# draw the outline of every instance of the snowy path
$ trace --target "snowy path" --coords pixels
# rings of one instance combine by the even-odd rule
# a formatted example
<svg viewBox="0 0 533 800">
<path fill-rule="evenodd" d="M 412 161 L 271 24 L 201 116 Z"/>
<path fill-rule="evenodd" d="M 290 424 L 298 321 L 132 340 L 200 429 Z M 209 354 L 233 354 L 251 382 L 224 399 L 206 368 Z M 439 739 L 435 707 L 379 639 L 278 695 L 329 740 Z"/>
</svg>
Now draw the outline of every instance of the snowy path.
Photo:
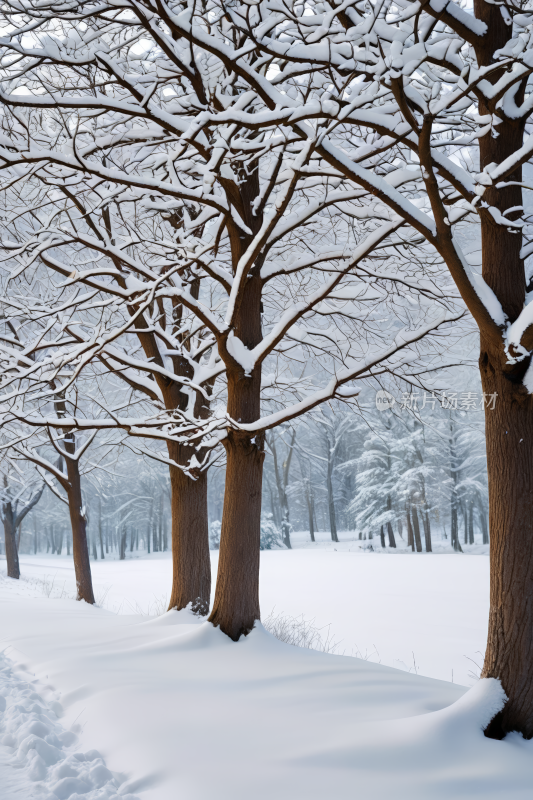
<svg viewBox="0 0 533 800">
<path fill-rule="evenodd" d="M 63 712 L 57 700 L 43 698 L 43 694 L 54 695 L 50 688 L 42 687 L 28 674 L 14 668 L 13 664 L 4 654 L 0 654 L 0 784 L 2 800 L 26 800 L 41 798 L 45 800 L 78 800 L 81 796 L 86 800 L 139 800 L 135 795 L 120 792 L 121 780 L 112 774 L 97 751 L 81 752 L 76 748 L 77 734 L 63 729 L 58 717 Z"/>
</svg>

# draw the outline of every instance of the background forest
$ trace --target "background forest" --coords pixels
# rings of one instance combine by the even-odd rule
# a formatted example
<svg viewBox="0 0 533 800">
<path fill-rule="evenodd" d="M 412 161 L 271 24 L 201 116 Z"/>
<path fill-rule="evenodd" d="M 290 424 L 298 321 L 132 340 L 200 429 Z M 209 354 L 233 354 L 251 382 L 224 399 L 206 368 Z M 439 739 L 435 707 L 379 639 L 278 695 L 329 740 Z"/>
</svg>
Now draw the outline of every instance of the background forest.
<svg viewBox="0 0 533 800">
<path fill-rule="evenodd" d="M 294 426 L 283 427 L 267 435 L 262 504 L 262 550 L 303 545 L 307 541 L 361 539 L 365 548 L 408 548 L 416 552 L 488 544 L 487 481 L 481 391 L 456 391 L 468 383 L 459 370 L 450 391 L 438 394 L 420 391 L 398 392 L 391 410 L 377 410 L 372 388 L 365 390 L 365 400 L 356 406 L 332 403 Z M 123 447 L 106 445 L 103 463 L 88 465 L 83 492 L 88 521 L 87 531 L 91 559 L 125 558 L 140 550 L 150 553 L 169 550 L 169 470 L 149 457 L 134 454 Z M 17 529 L 20 553 L 71 553 L 71 533 L 67 507 L 47 486 L 37 505 L 32 508 Z M 208 506 L 211 549 L 218 549 L 223 504 L 225 470 L 222 457 L 208 472 Z M 26 468 L 20 476 L 12 468 L 4 492 L 4 499 L 21 492 L 21 503 L 36 490 L 40 481 L 35 470 Z"/>
</svg>

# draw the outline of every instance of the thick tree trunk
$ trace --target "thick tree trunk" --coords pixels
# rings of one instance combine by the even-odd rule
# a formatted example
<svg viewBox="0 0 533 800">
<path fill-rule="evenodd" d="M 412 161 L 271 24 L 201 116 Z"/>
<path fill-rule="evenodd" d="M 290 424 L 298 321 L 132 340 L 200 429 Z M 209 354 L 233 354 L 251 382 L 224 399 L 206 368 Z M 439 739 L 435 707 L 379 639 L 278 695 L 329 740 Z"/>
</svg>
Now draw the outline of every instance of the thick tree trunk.
<svg viewBox="0 0 533 800">
<path fill-rule="evenodd" d="M 83 600 L 91 605 L 95 603 L 93 591 L 86 528 L 86 519 L 82 511 L 83 505 L 79 467 L 79 461 L 65 457 L 68 481 L 70 485 L 68 491 L 69 510 L 72 533 L 73 557 L 77 590 L 77 600 Z M 75 453 L 75 444 L 73 439 L 65 438 L 64 445 L 67 453 Z"/>
<path fill-rule="evenodd" d="M 4 505 L 3 513 L 4 515 L 4 535 L 6 555 L 7 571 L 7 576 L 16 579 L 20 579 L 20 570 L 18 552 L 16 542 L 16 536 L 14 526 L 13 513 L 10 501 Z"/>
<path fill-rule="evenodd" d="M 483 389 L 487 395 L 497 394 L 494 410 L 487 408 L 485 416 L 489 491 L 490 549 L 490 606 L 488 640 L 482 676 L 499 678 L 509 699 L 503 710 L 488 727 L 487 734 L 500 739 L 506 732 L 517 730 L 530 739 L 533 735 L 533 407 L 533 398 L 504 362 L 503 357 L 495 354 L 487 347 L 480 358 Z"/>
<path fill-rule="evenodd" d="M 194 613 L 207 616 L 209 610 L 211 587 L 211 570 L 209 546 L 209 531 L 207 509 L 207 473 L 202 472 L 195 481 L 186 475 L 180 468 L 170 466 L 170 468 L 173 578 L 169 609 L 182 609 L 189 606 Z M 182 463 L 176 444 L 170 444 L 169 449 L 170 457 L 178 463 Z"/>
<path fill-rule="evenodd" d="M 219 562 L 215 599 L 210 621 L 235 641 L 243 634 L 249 633 L 256 620 L 260 619 L 259 594 L 260 527 L 261 513 L 261 492 L 264 455 L 261 437 L 256 436 L 254 443 L 249 438 L 230 431 L 224 443 L 227 456 L 226 479 Z"/>
<path fill-rule="evenodd" d="M 384 527 L 385 526 L 381 525 L 380 530 L 380 535 L 382 549 L 386 547 L 385 538 Z"/>
</svg>

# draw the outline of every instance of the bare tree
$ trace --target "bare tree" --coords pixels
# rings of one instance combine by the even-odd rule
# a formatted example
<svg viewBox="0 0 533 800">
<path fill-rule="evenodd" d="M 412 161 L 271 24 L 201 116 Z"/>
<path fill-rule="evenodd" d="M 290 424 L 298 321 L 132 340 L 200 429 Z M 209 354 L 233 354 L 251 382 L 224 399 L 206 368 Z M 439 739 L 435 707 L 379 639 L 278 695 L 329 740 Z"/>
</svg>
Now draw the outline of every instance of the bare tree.
<svg viewBox="0 0 533 800">
<path fill-rule="evenodd" d="M 5 238 L 3 244 L 28 270 L 37 259 L 72 283 L 122 299 L 130 312 L 130 329 L 143 337 L 151 369 L 164 395 L 165 422 L 173 421 L 185 447 L 195 446 L 185 463 L 168 453 L 177 470 L 171 474 L 192 515 L 204 513 L 193 487 L 180 485 L 207 457 L 200 454 L 223 443 L 226 454 L 226 483 L 217 586 L 210 621 L 234 639 L 250 631 L 260 614 L 258 594 L 261 493 L 265 432 L 337 397 L 348 399 L 358 392 L 356 383 L 374 374 L 403 372 L 408 363 L 421 375 L 428 335 L 463 315 L 452 293 L 437 289 L 434 279 L 441 270 L 441 258 L 416 257 L 422 241 L 421 230 L 404 236 L 404 218 L 395 207 L 392 214 L 370 184 L 361 186 L 358 172 L 346 176 L 329 152 L 321 125 L 298 122 L 300 101 L 292 101 L 294 76 L 266 77 L 272 55 L 256 60 L 257 36 L 246 32 L 247 18 L 219 13 L 215 4 L 201 4 L 182 16 L 186 3 L 155 8 L 142 2 L 130 7 L 126 16 L 74 4 L 67 12 L 35 5 L 27 15 L 3 10 L 10 38 L 2 41 L 2 52 L 19 55 L 3 81 L 4 135 L 9 143 L 0 153 L 8 188 L 23 181 L 42 187 L 38 199 L 18 214 L 18 238 Z M 185 359 L 192 375 L 169 374 L 159 345 L 185 356 L 184 345 L 156 326 L 162 307 L 185 309 L 208 336 L 204 351 L 214 354 L 214 364 Z M 188 403 L 205 403 L 205 381 L 225 375 L 226 411 L 204 417 Z M 141 239 L 142 214 L 174 226 L 175 234 Z M 402 168 L 389 173 L 384 183 L 396 192 L 419 176 Z M 64 35 L 74 28 L 81 44 L 73 59 Z M 31 23 L 33 46 L 26 48 L 16 32 Z M 56 256 L 62 250 L 84 252 L 73 271 L 71 259 Z M 321 370 L 301 372 L 302 364 L 321 358 Z M 93 208 L 113 221 L 90 225 Z M 378 321 L 393 311 L 394 322 L 387 330 Z M 416 314 L 405 296 L 422 297 Z M 135 49 L 140 39 L 148 43 L 141 59 Z M 181 409 L 175 393 L 185 394 L 188 409 Z M 174 557 L 190 564 L 185 546 Z M 106 348 L 119 336 L 107 330 Z M 95 341 L 93 353 L 105 351 L 101 341 Z M 33 92 L 23 95 L 15 90 L 22 84 Z M 66 45 L 48 47 L 50 36 Z M 344 147 L 344 135 L 333 135 L 337 145 Z M 313 96 L 314 77 L 304 88 Z M 269 369 L 275 377 L 261 388 Z M 262 9 L 252 10 L 253 25 Z M 44 80 L 48 94 L 39 94 Z M 87 269 L 87 251 L 94 261 Z M 397 300 L 399 285 L 405 302 Z"/>
<path fill-rule="evenodd" d="M 3 469 L 3 485 L 1 501 L 1 510 L 4 529 L 4 537 L 8 578 L 20 579 L 20 570 L 18 552 L 17 531 L 20 536 L 20 527 L 27 514 L 34 508 L 41 498 L 45 487 L 44 481 L 39 487 L 35 487 L 36 479 L 25 472 L 11 468 L 4 460 Z"/>
</svg>

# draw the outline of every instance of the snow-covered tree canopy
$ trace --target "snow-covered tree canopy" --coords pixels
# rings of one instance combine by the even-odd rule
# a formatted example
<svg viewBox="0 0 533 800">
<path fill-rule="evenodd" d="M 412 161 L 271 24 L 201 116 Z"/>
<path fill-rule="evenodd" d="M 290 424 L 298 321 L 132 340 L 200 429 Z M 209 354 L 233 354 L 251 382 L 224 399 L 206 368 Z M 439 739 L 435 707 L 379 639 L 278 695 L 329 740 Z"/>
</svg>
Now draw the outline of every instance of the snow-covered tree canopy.
<svg viewBox="0 0 533 800">
<path fill-rule="evenodd" d="M 181 435 L 199 429 L 198 395 L 205 399 L 217 377 L 225 370 L 229 383 L 227 411 L 200 425 L 212 443 L 220 440 L 228 420 L 251 435 L 295 416 L 333 396 L 353 395 L 352 380 L 384 371 L 419 375 L 427 347 L 418 343 L 430 332 L 461 315 L 449 280 L 442 281 L 441 259 L 423 248 L 423 238 L 354 175 L 342 173 L 327 154 L 322 106 L 328 116 L 337 107 L 322 97 L 322 84 L 307 65 L 279 71 L 278 59 L 256 42 L 273 40 L 271 6 L 167 5 L 133 4 L 120 7 L 80 3 L 67 6 L 3 7 L 7 35 L 2 41 L 3 141 L 0 156 L 11 206 L 5 217 L 3 246 L 18 263 L 12 274 L 30 273 L 40 261 L 66 279 L 62 287 L 83 287 L 105 301 L 139 337 L 134 353 L 121 325 L 78 327 L 78 337 L 134 383 L 140 373 L 144 389 L 153 376 L 157 385 L 152 393 L 166 410 L 180 413 Z M 370 158 L 392 192 L 416 193 L 419 169 L 394 168 L 394 158 L 381 146 L 369 148 Z M 335 123 L 327 139 L 338 152 L 353 153 L 353 137 Z M 235 400 L 232 386 L 254 383 L 254 401 Z M 263 394 L 273 413 L 260 420 L 258 388 L 264 363 Z M 321 364 L 313 379 L 306 365 L 310 358 Z M 284 42 L 283 24 L 274 39 Z"/>
</svg>

